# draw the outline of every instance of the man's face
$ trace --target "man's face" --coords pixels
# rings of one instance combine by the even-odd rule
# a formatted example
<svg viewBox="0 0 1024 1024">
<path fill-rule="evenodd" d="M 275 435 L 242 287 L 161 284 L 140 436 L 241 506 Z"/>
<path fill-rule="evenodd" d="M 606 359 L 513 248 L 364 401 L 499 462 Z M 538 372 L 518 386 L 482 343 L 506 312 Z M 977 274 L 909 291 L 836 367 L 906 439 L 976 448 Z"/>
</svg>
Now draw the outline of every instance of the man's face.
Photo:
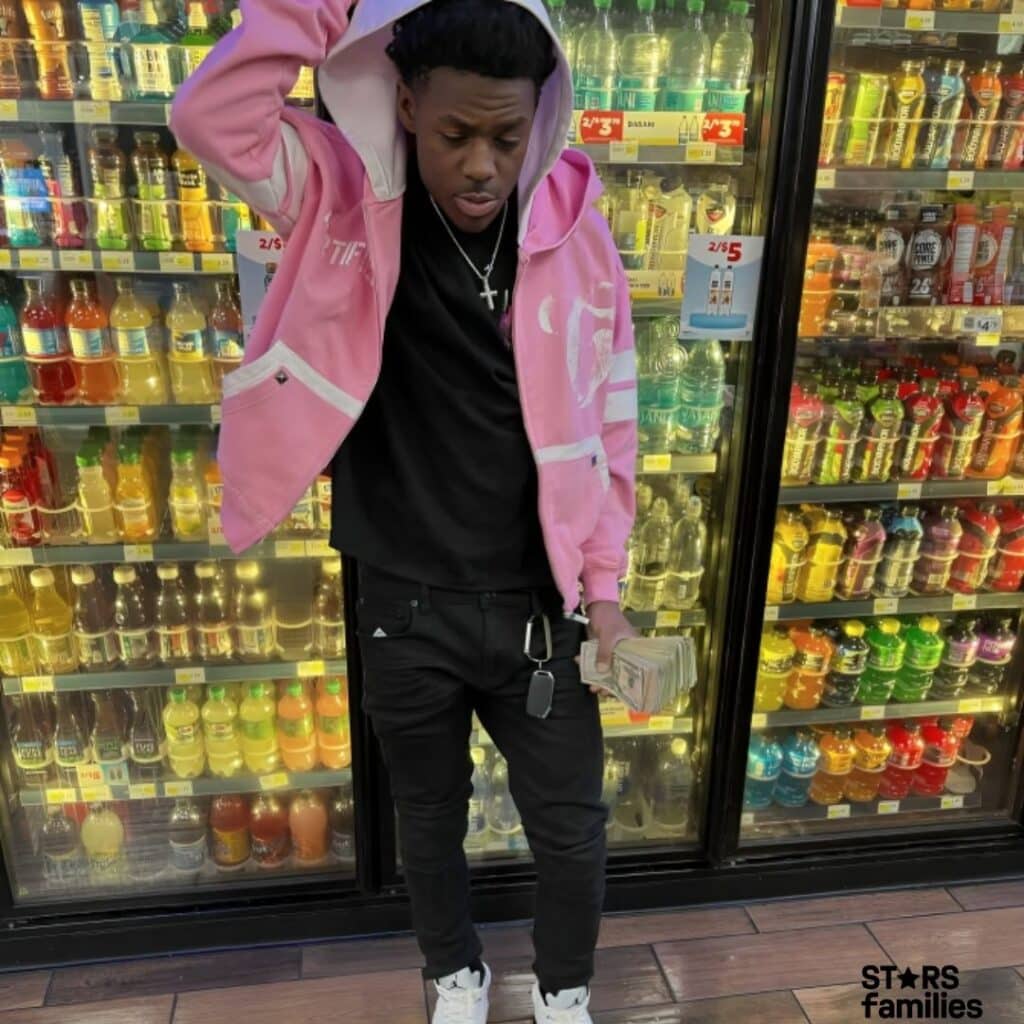
<svg viewBox="0 0 1024 1024">
<path fill-rule="evenodd" d="M 411 88 L 400 82 L 398 93 L 398 116 L 405 129 L 414 135 L 419 171 L 426 188 L 449 220 L 459 229 L 471 233 L 483 231 L 493 222 L 516 186 L 527 148 L 536 107 L 536 88 L 530 79 L 499 79 L 443 67 L 432 70 L 427 78 Z"/>
</svg>

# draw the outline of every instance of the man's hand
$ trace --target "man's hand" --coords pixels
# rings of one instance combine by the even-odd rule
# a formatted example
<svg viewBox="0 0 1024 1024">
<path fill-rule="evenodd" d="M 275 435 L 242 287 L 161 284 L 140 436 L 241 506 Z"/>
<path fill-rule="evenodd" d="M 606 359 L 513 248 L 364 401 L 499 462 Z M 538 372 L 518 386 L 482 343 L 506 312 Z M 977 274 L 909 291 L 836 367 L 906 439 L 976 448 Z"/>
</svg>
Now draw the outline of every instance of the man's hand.
<svg viewBox="0 0 1024 1024">
<path fill-rule="evenodd" d="M 588 604 L 586 610 L 590 621 L 588 629 L 589 638 L 598 640 L 597 668 L 602 671 L 607 671 L 610 666 L 612 652 L 616 644 L 621 640 L 638 636 L 637 632 L 627 619 L 616 602 L 608 601 L 598 601 Z M 591 687 L 592 692 L 598 692 L 597 688 Z"/>
</svg>

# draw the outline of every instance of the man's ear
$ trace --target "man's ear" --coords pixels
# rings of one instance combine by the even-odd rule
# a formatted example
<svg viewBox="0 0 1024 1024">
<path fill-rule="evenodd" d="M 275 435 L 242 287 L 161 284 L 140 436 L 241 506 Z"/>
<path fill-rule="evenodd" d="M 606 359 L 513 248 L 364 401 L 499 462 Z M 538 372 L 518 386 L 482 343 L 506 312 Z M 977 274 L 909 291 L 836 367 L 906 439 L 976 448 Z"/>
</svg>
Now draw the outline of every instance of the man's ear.
<svg viewBox="0 0 1024 1024">
<path fill-rule="evenodd" d="M 413 90 L 403 81 L 399 80 L 397 84 L 397 114 L 400 122 L 407 132 L 415 135 L 415 122 L 416 98 Z"/>
</svg>

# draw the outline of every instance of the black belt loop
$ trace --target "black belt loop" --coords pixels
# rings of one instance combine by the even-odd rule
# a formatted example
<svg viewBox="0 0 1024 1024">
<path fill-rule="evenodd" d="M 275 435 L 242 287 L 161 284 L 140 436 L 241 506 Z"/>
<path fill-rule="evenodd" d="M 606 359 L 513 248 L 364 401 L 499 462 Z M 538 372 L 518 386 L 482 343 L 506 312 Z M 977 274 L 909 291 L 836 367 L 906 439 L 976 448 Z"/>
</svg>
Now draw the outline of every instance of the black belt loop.
<svg viewBox="0 0 1024 1024">
<path fill-rule="evenodd" d="M 428 585 L 424 583 L 420 583 L 419 610 L 424 613 L 429 613 L 430 609 L 430 589 Z"/>
</svg>

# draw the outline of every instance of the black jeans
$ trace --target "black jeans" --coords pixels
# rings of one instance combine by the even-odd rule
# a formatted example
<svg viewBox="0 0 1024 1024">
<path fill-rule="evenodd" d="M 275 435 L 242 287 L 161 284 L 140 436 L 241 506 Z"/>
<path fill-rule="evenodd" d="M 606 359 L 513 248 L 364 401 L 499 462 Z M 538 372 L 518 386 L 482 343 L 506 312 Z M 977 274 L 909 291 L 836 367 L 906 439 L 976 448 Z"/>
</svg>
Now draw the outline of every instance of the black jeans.
<svg viewBox="0 0 1024 1024">
<path fill-rule="evenodd" d="M 418 942 L 426 960 L 425 977 L 438 978 L 459 970 L 481 955 L 482 947 L 469 916 L 469 871 L 462 844 L 466 836 L 472 769 L 468 746 L 473 711 L 508 762 L 510 790 L 518 808 L 538 873 L 534 928 L 535 972 L 544 991 L 554 992 L 590 982 L 605 887 L 606 809 L 602 803 L 603 743 L 596 697 L 580 684 L 575 658 L 584 635 L 580 625 L 562 616 L 560 596 L 554 591 L 470 593 L 434 589 L 361 567 L 357 619 L 365 676 L 364 708 L 380 741 L 398 813 L 401 854 Z M 524 629 L 530 613 L 543 609 L 551 621 L 553 652 L 548 668 L 556 678 L 552 711 L 545 720 L 526 715 L 527 689 L 535 666 L 523 654 Z"/>
</svg>

